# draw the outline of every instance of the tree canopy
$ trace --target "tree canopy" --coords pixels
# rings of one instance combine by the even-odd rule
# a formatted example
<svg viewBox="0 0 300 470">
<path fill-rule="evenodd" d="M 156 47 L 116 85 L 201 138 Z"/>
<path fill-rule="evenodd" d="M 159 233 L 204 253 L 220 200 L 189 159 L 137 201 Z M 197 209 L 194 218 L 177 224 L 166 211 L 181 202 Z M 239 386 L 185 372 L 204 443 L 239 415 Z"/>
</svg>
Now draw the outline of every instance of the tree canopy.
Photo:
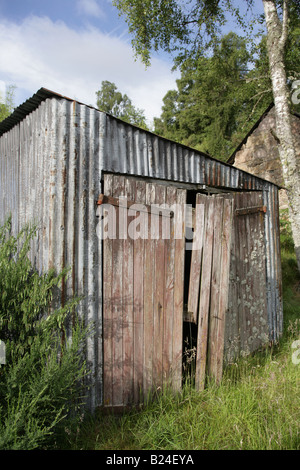
<svg viewBox="0 0 300 470">
<path fill-rule="evenodd" d="M 255 55 L 253 49 L 249 47 L 246 39 L 232 32 L 216 40 L 210 57 L 201 56 L 196 60 L 188 59 L 180 65 L 181 76 L 176 82 L 177 90 L 169 90 L 163 99 L 162 114 L 154 120 L 155 132 L 165 137 L 195 148 L 222 160 L 227 160 L 236 147 L 273 100 L 265 37 L 255 46 Z M 292 86 L 294 78 L 298 76 L 300 63 L 299 50 L 293 46 L 300 38 L 295 28 L 287 49 L 287 56 L 286 60 L 290 86 Z M 300 106 L 294 99 L 293 109 L 300 112 Z"/>
<path fill-rule="evenodd" d="M 212 48 L 223 34 L 222 28 L 230 18 L 236 22 L 237 26 L 243 30 L 248 39 L 252 36 L 254 41 L 254 25 L 262 25 L 264 21 L 264 15 L 254 13 L 256 1 L 252 0 L 237 1 L 233 0 L 111 0 L 123 16 L 128 25 L 129 32 L 132 36 L 132 46 L 136 55 L 140 57 L 145 64 L 149 66 L 152 52 L 162 50 L 174 55 L 176 66 L 191 57 L 196 58 L 204 53 L 210 53 Z M 300 9 L 298 0 L 289 0 L 290 25 L 293 30 L 299 24 Z M 280 11 L 282 4 L 282 0 L 275 0 Z"/>
<path fill-rule="evenodd" d="M 219 40 L 215 45 L 211 57 L 199 57 L 196 61 L 187 59 L 181 66 L 181 77 L 177 81 L 177 90 L 170 90 L 164 97 L 161 117 L 155 119 L 155 131 L 159 134 L 171 139 L 176 140 L 221 159 L 226 160 L 253 123 L 272 101 L 270 83 L 268 88 L 264 87 L 259 106 L 253 112 L 253 106 L 257 100 L 255 99 L 257 84 L 251 77 L 255 75 L 253 67 L 255 63 L 247 47 L 247 43 L 245 39 L 231 32 Z"/>
<path fill-rule="evenodd" d="M 279 153 L 283 171 L 284 185 L 287 190 L 289 209 L 298 267 L 300 272 L 300 174 L 298 158 L 293 137 L 291 121 L 291 89 L 299 75 L 299 29 L 300 7 L 299 0 L 261 0 L 264 14 L 254 14 L 254 7 L 258 4 L 252 0 L 245 0 L 241 3 L 234 0 L 113 0 L 113 3 L 125 17 L 129 27 L 129 31 L 133 36 L 132 45 L 136 55 L 140 56 L 146 65 L 150 65 L 150 56 L 153 51 L 163 50 L 174 54 L 175 66 L 180 66 L 192 59 L 197 63 L 199 58 L 204 57 L 209 58 L 229 15 L 243 30 L 254 51 L 257 43 L 254 31 L 254 24 L 261 24 L 266 36 L 266 46 L 268 62 L 268 73 L 274 102 L 276 122 L 276 135 Z M 250 23 L 242 9 L 245 5 L 252 13 L 252 19 Z M 289 74 L 288 63 L 293 63 L 295 69 Z M 259 90 L 258 76 L 257 81 L 257 96 L 265 94 Z M 175 94 L 167 96 L 171 105 Z M 213 125 L 218 126 L 218 118 Z M 232 100 L 233 107 L 236 102 Z"/>
<path fill-rule="evenodd" d="M 131 100 L 127 95 L 120 92 L 115 84 L 109 81 L 102 81 L 100 90 L 96 92 L 97 102 L 97 107 L 101 110 L 108 113 L 129 123 L 137 125 L 146 128 L 146 119 L 143 110 L 134 107 Z"/>
</svg>

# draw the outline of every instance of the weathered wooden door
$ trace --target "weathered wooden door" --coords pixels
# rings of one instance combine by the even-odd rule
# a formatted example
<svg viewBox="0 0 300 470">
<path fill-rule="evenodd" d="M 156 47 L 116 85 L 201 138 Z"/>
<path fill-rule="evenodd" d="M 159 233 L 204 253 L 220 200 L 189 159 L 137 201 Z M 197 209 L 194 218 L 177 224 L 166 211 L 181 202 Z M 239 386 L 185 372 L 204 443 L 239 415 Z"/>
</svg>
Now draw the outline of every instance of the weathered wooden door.
<svg viewBox="0 0 300 470">
<path fill-rule="evenodd" d="M 116 406 L 137 403 L 144 400 L 150 392 L 167 384 L 177 390 L 181 388 L 182 366 L 182 326 L 185 235 L 174 237 L 175 225 L 184 231 L 184 221 L 175 219 L 180 216 L 180 210 L 175 214 L 168 209 L 162 210 L 157 214 L 150 211 L 151 205 L 164 203 L 169 206 L 176 204 L 184 208 L 186 197 L 186 191 L 174 187 L 146 182 L 135 178 L 115 175 L 104 175 L 104 199 L 108 204 L 109 219 L 114 221 L 114 226 L 110 229 L 110 236 L 103 240 L 103 310 L 104 406 Z M 126 201 L 119 198 L 125 197 Z M 131 205 L 134 203 L 142 206 Z"/>
<path fill-rule="evenodd" d="M 198 326 L 195 381 L 197 389 L 203 389 L 207 375 L 220 382 L 223 371 L 224 357 L 236 336 L 240 352 L 247 346 L 250 352 L 258 347 L 267 331 L 264 214 L 261 192 L 220 194 L 212 196 L 197 193 L 193 227 L 194 237 L 192 243 L 187 244 L 185 239 L 186 191 L 178 188 L 117 175 L 104 175 L 104 193 L 101 202 L 105 203 L 109 221 L 114 222 L 106 229 L 108 235 L 103 240 L 103 346 L 104 406 L 122 406 L 143 401 L 150 393 L 167 385 L 176 390 L 181 389 L 182 373 L 183 310 L 187 310 L 191 319 Z M 185 261 L 187 246 L 192 250 L 189 276 L 185 276 Z M 188 287 L 188 301 L 184 307 L 184 287 Z M 153 205 L 167 205 L 158 212 L 153 211 Z"/>
<path fill-rule="evenodd" d="M 266 243 L 264 218 L 267 208 L 262 205 L 262 192 L 243 192 L 230 194 L 220 194 L 210 197 L 197 193 L 195 217 L 196 236 L 194 242 L 198 245 L 198 249 L 192 252 L 191 270 L 189 283 L 188 311 L 198 330 L 195 383 L 198 389 L 203 389 L 207 375 L 214 378 L 217 383 L 221 381 L 224 362 L 242 354 L 249 354 L 268 342 L 267 292 L 266 269 Z"/>
<path fill-rule="evenodd" d="M 198 330 L 196 359 L 195 384 L 197 389 L 204 389 L 205 379 L 207 374 L 215 378 L 217 382 L 221 380 L 223 367 L 224 337 L 228 296 L 231 236 L 232 228 L 233 198 L 226 194 L 211 196 L 197 194 L 196 199 L 194 226 L 195 238 L 194 236 L 189 285 L 188 310 L 193 322 L 197 323 Z"/>
<path fill-rule="evenodd" d="M 267 306 L 268 287 L 266 271 L 266 254 L 265 217 L 268 217 L 268 208 L 263 205 L 263 197 L 261 192 L 243 192 L 234 194 L 234 210 L 230 266 L 229 299 L 225 336 L 225 353 L 227 362 L 241 355 L 246 355 L 269 343 L 270 336 Z"/>
</svg>

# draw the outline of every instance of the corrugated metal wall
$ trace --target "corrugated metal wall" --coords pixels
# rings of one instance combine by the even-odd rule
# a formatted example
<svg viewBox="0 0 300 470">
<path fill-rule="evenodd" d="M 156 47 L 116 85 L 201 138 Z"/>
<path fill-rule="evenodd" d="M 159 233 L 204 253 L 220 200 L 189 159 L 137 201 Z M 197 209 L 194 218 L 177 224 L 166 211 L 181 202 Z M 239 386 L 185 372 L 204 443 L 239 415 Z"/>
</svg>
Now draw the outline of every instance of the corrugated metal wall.
<svg viewBox="0 0 300 470">
<path fill-rule="evenodd" d="M 101 340 L 102 320 L 101 309 L 102 305 L 101 268 L 101 244 L 96 234 L 97 223 L 95 202 L 100 192 L 100 156 L 101 114 L 95 110 L 67 100 L 48 99 L 40 104 L 39 108 L 27 116 L 23 121 L 0 138 L 0 167 L 1 187 L 0 210 L 1 224 L 8 214 L 12 213 L 13 229 L 15 233 L 26 223 L 37 223 L 39 230 L 32 251 L 34 264 L 40 272 L 47 270 L 53 266 L 59 270 L 65 266 L 71 266 L 72 272 L 61 294 L 62 298 L 65 294 L 84 293 L 85 297 L 80 306 L 80 313 L 89 320 L 94 321 L 96 325 L 96 336 L 88 342 L 88 359 L 91 363 L 96 385 L 92 392 L 91 403 L 96 404 L 102 402 L 102 349 Z"/>
<path fill-rule="evenodd" d="M 13 216 L 13 228 L 15 232 L 27 222 L 36 222 L 40 228 L 32 251 L 35 263 L 40 272 L 54 266 L 58 269 L 64 266 L 72 267 L 72 274 L 65 287 L 66 294 L 84 293 L 85 298 L 80 307 L 82 315 L 96 323 L 96 336 L 88 343 L 88 358 L 91 362 L 96 386 L 92 389 L 91 402 L 92 407 L 102 402 L 102 309 L 101 245 L 96 233 L 97 220 L 95 203 L 101 191 L 101 177 L 102 171 L 212 186 L 233 190 L 263 190 L 264 203 L 268 208 L 265 220 L 268 253 L 267 257 L 268 303 L 270 333 L 274 339 L 278 338 L 282 328 L 281 284 L 278 237 L 278 216 L 277 187 L 258 178 L 192 150 L 125 123 L 90 107 L 68 99 L 53 97 L 42 101 L 25 119 L 3 134 L 0 140 L 0 176 L 1 180 L 0 223 L 11 212 Z"/>
<path fill-rule="evenodd" d="M 266 256 L 267 286 L 267 302 L 268 314 L 269 334 L 271 341 L 277 341 L 280 337 L 283 331 L 283 316 L 282 293 L 281 259 L 280 248 L 279 204 L 278 197 L 278 188 L 272 184 L 266 186 L 263 192 L 263 203 L 267 208 L 267 212 L 265 218 L 265 227 L 266 247 L 267 251 Z"/>
</svg>

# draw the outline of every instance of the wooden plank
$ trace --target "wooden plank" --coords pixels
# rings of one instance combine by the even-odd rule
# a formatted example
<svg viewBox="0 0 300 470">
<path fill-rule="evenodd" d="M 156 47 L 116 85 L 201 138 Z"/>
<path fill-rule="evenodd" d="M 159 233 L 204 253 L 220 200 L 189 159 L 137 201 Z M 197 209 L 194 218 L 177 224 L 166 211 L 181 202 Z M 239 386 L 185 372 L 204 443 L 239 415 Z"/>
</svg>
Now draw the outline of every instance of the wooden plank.
<svg viewBox="0 0 300 470">
<path fill-rule="evenodd" d="M 225 326 L 225 359 L 226 363 L 232 362 L 237 356 L 239 349 L 238 315 L 238 308 L 237 275 L 236 231 L 236 220 L 234 206 L 235 208 L 235 199 L 232 195 L 232 227 L 231 236 L 230 259 L 229 289 L 228 296 L 228 307 L 227 318 Z"/>
<path fill-rule="evenodd" d="M 123 405 L 123 338 L 124 334 L 123 325 L 123 292 L 122 287 L 123 275 L 123 241 L 119 236 L 119 230 L 120 212 L 125 210 L 115 206 L 116 214 L 116 229 L 117 236 L 112 242 L 112 316 L 113 326 L 112 330 L 113 352 L 113 369 L 112 373 L 113 377 L 113 405 Z M 113 197 L 124 196 L 124 188 L 125 182 L 123 176 L 113 175 Z"/>
<path fill-rule="evenodd" d="M 144 286 L 143 282 L 144 268 L 144 238 L 138 238 L 133 242 L 134 250 L 133 279 L 134 285 L 134 342 L 134 403 L 139 403 L 143 395 L 143 371 L 144 357 L 143 359 L 144 348 L 143 344 L 144 340 Z M 136 181 L 135 196 L 134 200 L 138 204 L 145 204 L 146 192 L 146 181 L 138 180 Z M 139 214 L 140 219 L 142 222 L 146 218 Z M 139 230 L 143 230 L 142 226 Z"/>
<path fill-rule="evenodd" d="M 162 240 L 162 228 L 161 219 L 156 215 L 153 216 L 153 223 L 158 222 L 159 226 L 159 236 L 157 240 L 155 240 L 155 281 L 154 304 L 154 344 L 153 367 L 153 384 L 155 388 L 162 387 L 163 381 L 163 375 L 162 377 L 163 370 L 162 365 L 163 343 L 164 333 L 163 329 L 164 305 L 164 240 Z M 163 204 L 165 201 L 166 188 L 160 185 L 155 185 L 155 204 Z"/>
<path fill-rule="evenodd" d="M 155 241 L 151 239 L 151 216 L 149 213 L 148 222 L 148 237 L 144 243 L 144 247 L 145 251 L 144 256 L 144 342 L 144 373 L 143 378 L 144 400 L 147 400 L 152 390 L 153 372 L 154 337 L 154 308 L 155 270 Z M 155 203 L 155 185 L 151 183 L 146 184 L 146 204 L 150 205 Z"/>
<path fill-rule="evenodd" d="M 183 313 L 184 291 L 184 272 L 185 250 L 185 228 L 184 224 L 185 218 L 186 190 L 177 189 L 177 207 L 178 209 L 174 216 L 175 244 L 174 271 L 174 302 L 173 313 L 174 317 L 173 324 L 172 353 L 172 363 L 173 367 L 172 380 L 172 386 L 175 391 L 181 389 L 182 375 L 182 347 L 183 325 Z"/>
<path fill-rule="evenodd" d="M 123 243 L 123 281 L 122 285 L 123 291 L 123 368 L 123 402 L 125 405 L 133 402 L 134 390 L 133 384 L 134 376 L 133 345 L 134 318 L 133 315 L 133 240 L 128 235 L 128 226 L 133 217 L 129 217 L 127 212 L 127 225 L 126 229 L 127 233 L 127 238 Z M 135 185 L 135 181 L 125 178 L 125 195 L 129 200 L 133 199 Z"/>
<path fill-rule="evenodd" d="M 200 280 L 202 261 L 203 246 L 204 226 L 204 214 L 205 200 L 206 196 L 202 195 L 199 192 L 196 197 L 195 220 L 195 228 L 194 232 L 193 249 L 191 257 L 191 264 L 189 284 L 188 301 L 188 311 L 191 316 L 191 320 L 196 324 L 197 320 Z"/>
<path fill-rule="evenodd" d="M 244 246 L 246 229 L 245 224 L 245 217 L 235 217 L 236 227 L 236 269 L 237 277 L 238 321 L 238 326 L 240 346 L 239 352 L 243 354 L 247 353 L 247 329 L 245 313 L 245 287 L 244 289 L 245 281 L 245 265 L 244 260 L 246 252 L 246 247 Z M 235 193 L 235 202 L 236 208 L 245 207 L 244 197 L 244 193 Z"/>
<path fill-rule="evenodd" d="M 219 312 L 219 300 L 222 295 L 220 287 L 221 275 L 221 271 L 220 269 L 222 261 L 222 232 L 223 214 L 224 198 L 216 198 L 214 206 L 214 217 L 213 240 L 212 272 L 211 279 L 211 294 L 209 317 L 209 329 L 207 371 L 208 375 L 215 377 L 216 373 L 217 349 L 218 325 L 221 312 Z"/>
<path fill-rule="evenodd" d="M 215 355 L 215 361 L 213 375 L 218 385 L 222 378 L 223 373 L 224 353 L 225 332 L 226 316 L 228 305 L 229 284 L 230 276 L 230 254 L 231 244 L 232 222 L 232 217 L 233 201 L 230 197 L 223 200 L 223 211 L 222 236 L 221 240 L 222 246 L 220 272 L 220 291 L 218 315 Z"/>
<path fill-rule="evenodd" d="M 203 257 L 202 270 L 199 305 L 198 326 L 197 351 L 195 381 L 196 390 L 202 390 L 205 385 L 206 363 L 207 357 L 208 326 L 210 302 L 211 276 L 212 262 L 213 240 L 214 216 L 214 199 L 210 198 L 207 201 L 207 210 L 205 216 L 206 221 L 203 250 Z"/>
<path fill-rule="evenodd" d="M 174 310 L 174 269 L 175 251 L 174 228 L 174 218 L 164 219 L 165 222 L 169 222 L 169 238 L 164 241 L 165 258 L 164 263 L 165 263 L 164 270 L 164 290 L 163 327 L 163 362 L 162 366 L 163 374 L 163 385 L 171 386 L 172 380 L 172 356 L 173 352 L 172 350 L 173 344 L 172 340 L 173 336 Z M 170 206 L 176 203 L 176 188 L 172 187 L 167 187 L 166 196 L 166 203 Z"/>
<path fill-rule="evenodd" d="M 113 403 L 113 388 L 112 381 L 113 365 L 112 342 L 112 304 L 111 300 L 112 290 L 112 240 L 108 238 L 103 240 L 103 363 L 103 401 L 105 406 L 111 406 Z M 113 185 L 112 175 L 104 175 L 104 190 L 106 194 L 111 195 L 112 193 L 112 183 Z"/>
</svg>

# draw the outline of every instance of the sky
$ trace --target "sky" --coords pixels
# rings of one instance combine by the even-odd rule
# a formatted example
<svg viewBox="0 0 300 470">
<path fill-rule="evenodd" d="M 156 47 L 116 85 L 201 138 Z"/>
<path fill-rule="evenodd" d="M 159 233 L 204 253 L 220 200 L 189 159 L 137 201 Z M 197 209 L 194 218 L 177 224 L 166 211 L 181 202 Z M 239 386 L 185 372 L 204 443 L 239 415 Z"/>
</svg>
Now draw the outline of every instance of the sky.
<svg viewBox="0 0 300 470">
<path fill-rule="evenodd" d="M 114 82 L 121 93 L 126 93 L 132 101 L 135 107 L 144 110 L 148 123 L 152 123 L 153 117 L 160 116 L 162 100 L 168 90 L 176 88 L 176 79 L 179 75 L 171 72 L 172 62 L 166 56 L 153 58 L 151 67 L 147 69 L 139 60 L 135 60 L 125 21 L 121 18 L 110 0 L 0 0 L 0 91 L 2 95 L 8 85 L 16 85 L 14 105 L 17 106 L 33 95 L 39 88 L 44 87 L 68 97 L 96 107 L 96 91 L 100 89 L 102 80 Z"/>
<path fill-rule="evenodd" d="M 16 85 L 14 105 L 17 106 L 33 95 L 39 88 L 44 87 L 68 97 L 96 107 L 96 91 L 100 89 L 102 80 L 114 82 L 121 93 L 128 95 L 135 107 L 144 110 L 148 125 L 152 124 L 153 117 L 159 117 L 161 113 L 162 100 L 168 90 L 176 89 L 176 80 L 179 76 L 179 72 L 172 72 L 172 59 L 166 55 L 161 53 L 152 58 L 151 67 L 146 68 L 139 60 L 135 60 L 126 23 L 119 15 L 111 0 L 0 0 L 0 93 L 4 93 L 7 86 Z"/>
</svg>

